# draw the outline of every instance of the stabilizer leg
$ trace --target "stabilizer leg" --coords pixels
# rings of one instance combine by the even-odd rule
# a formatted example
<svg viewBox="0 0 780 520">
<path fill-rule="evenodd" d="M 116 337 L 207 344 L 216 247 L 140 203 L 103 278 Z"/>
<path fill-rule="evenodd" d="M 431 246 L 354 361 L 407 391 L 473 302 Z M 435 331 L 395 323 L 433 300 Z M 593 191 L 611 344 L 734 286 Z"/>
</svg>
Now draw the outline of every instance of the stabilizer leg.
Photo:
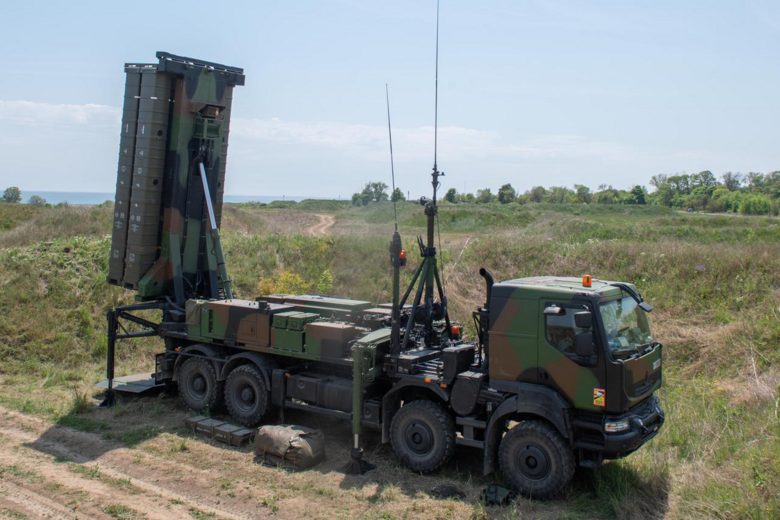
<svg viewBox="0 0 780 520">
<path fill-rule="evenodd" d="M 116 309 L 112 309 L 107 312 L 107 340 L 108 344 L 107 355 L 107 380 L 108 386 L 104 396 L 104 400 L 101 402 L 100 407 L 112 407 L 115 403 L 115 395 L 113 385 L 115 362 L 115 347 L 118 324 Z"/>
<path fill-rule="evenodd" d="M 349 475 L 362 475 L 369 471 L 376 469 L 376 465 L 375 465 L 363 460 L 364 451 L 360 446 L 360 436 L 356 434 L 354 437 L 354 447 L 350 451 L 351 460 L 344 468 L 344 472 Z"/>
</svg>

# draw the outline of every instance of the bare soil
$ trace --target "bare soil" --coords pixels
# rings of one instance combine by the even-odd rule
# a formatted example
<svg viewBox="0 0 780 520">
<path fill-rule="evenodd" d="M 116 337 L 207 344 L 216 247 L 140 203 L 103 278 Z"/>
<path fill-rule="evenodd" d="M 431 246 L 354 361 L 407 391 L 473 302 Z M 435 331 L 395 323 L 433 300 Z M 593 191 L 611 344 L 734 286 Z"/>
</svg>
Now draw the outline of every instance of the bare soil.
<svg viewBox="0 0 780 520">
<path fill-rule="evenodd" d="M 347 476 L 340 470 L 349 462 L 350 432 L 349 423 L 294 412 L 288 413 L 287 421 L 319 428 L 326 433 L 328 460 L 312 470 L 296 473 L 257 464 L 250 447 L 234 448 L 200 437 L 195 437 L 182 427 L 186 413 L 175 398 L 143 398 L 119 411 L 91 409 L 79 416 L 96 425 L 110 421 L 129 432 L 143 428 L 159 428 L 143 442 L 113 440 L 119 432 L 86 432 L 50 423 L 46 420 L 0 407 L 0 518 L 231 518 L 374 518 L 468 518 L 474 516 L 496 518 L 513 517 L 521 511 L 523 518 L 555 518 L 560 511 L 555 505 L 519 501 L 513 507 L 484 509 L 479 503 L 479 493 L 491 479 L 480 477 L 478 453 L 460 449 L 454 462 L 434 476 L 421 476 L 399 466 L 388 446 L 380 444 L 378 434 L 366 435 L 366 458 L 379 467 L 363 476 Z M 448 484 L 464 494 L 465 498 L 436 498 L 435 488 Z M 149 401 L 163 402 L 164 409 L 150 413 Z"/>
<path fill-rule="evenodd" d="M 313 236 L 326 236 L 330 233 L 330 229 L 335 223 L 336 220 L 334 215 L 317 214 L 318 222 L 312 225 L 307 229 L 307 233 Z"/>
</svg>

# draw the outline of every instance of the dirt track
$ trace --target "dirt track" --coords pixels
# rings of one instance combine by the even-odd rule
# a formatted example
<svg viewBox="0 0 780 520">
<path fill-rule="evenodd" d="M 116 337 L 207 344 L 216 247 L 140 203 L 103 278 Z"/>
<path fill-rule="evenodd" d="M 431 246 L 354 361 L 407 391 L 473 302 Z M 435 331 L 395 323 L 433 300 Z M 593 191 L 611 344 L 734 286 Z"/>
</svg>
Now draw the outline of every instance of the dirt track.
<svg viewBox="0 0 780 520">
<path fill-rule="evenodd" d="M 327 430 L 328 460 L 312 470 L 296 474 L 255 464 L 250 448 L 229 448 L 219 443 L 192 436 L 183 429 L 164 427 L 154 430 L 154 434 L 136 443 L 113 441 L 109 431 L 86 432 L 52 424 L 46 420 L 0 407 L 0 518 L 195 518 L 199 519 L 272 517 L 284 519 L 385 518 L 468 518 L 484 481 L 472 473 L 474 463 L 447 472 L 453 477 L 422 477 L 399 466 L 386 446 L 379 445 L 377 435 L 367 436 L 367 456 L 379 467 L 365 476 L 353 477 L 344 475 L 340 470 L 348 460 L 349 424 L 319 417 L 311 425 Z M 121 409 L 104 410 L 93 409 L 84 415 L 99 424 L 103 421 L 147 425 L 160 421 L 137 409 L 137 403 Z M 467 500 L 441 500 L 431 496 L 431 489 L 442 483 L 455 485 L 466 493 Z M 176 401 L 165 399 L 164 422 L 179 423 L 187 415 L 171 407 Z M 300 414 L 290 417 L 296 423 L 306 424 L 312 418 Z M 155 398 L 144 400 L 142 406 L 154 405 Z"/>
<path fill-rule="evenodd" d="M 17 512 L 31 518 L 126 518 L 142 516 L 150 518 L 191 518 L 201 512 L 204 518 L 247 518 L 262 515 L 257 501 L 248 502 L 215 497 L 212 490 L 215 484 L 202 469 L 181 463 L 173 465 L 155 457 L 113 444 L 97 435 L 60 427 L 48 427 L 43 421 L 0 408 L 0 505 L 4 510 Z"/>
<path fill-rule="evenodd" d="M 316 217 L 320 220 L 315 224 L 307 228 L 307 233 L 313 236 L 327 236 L 331 227 L 335 224 L 335 216 L 331 215 L 317 214 Z"/>
</svg>

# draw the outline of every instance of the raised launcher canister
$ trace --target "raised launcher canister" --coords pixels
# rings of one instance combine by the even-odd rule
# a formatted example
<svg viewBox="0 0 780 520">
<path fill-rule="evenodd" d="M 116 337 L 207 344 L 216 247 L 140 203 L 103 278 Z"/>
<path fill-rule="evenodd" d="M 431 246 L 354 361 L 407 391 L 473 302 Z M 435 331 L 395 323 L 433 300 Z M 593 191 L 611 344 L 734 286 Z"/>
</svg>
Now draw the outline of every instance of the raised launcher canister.
<svg viewBox="0 0 780 520">
<path fill-rule="evenodd" d="M 245 84 L 243 69 L 157 52 L 158 64 L 125 64 L 126 75 L 111 252 L 109 260 L 109 283 L 138 291 L 139 300 L 158 300 L 168 297 L 181 306 L 189 298 L 215 298 L 229 296 L 230 289 L 220 247 L 215 247 L 221 218 L 233 86 Z"/>
</svg>

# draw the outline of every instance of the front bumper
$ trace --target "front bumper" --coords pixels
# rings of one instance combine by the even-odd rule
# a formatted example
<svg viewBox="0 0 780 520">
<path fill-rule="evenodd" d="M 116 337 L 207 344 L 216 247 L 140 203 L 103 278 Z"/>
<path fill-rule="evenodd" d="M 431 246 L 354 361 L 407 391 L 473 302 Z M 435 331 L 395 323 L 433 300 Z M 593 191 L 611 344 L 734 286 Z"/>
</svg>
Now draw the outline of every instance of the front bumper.
<svg viewBox="0 0 780 520">
<path fill-rule="evenodd" d="M 621 458 L 633 452 L 658 434 L 664 422 L 664 413 L 656 396 L 652 396 L 620 416 L 602 416 L 600 420 L 596 421 L 592 418 L 578 418 L 574 423 L 576 431 L 574 447 L 580 449 L 599 453 L 599 458 L 610 459 Z M 607 433 L 604 429 L 604 422 L 609 421 L 618 421 L 627 420 L 629 424 L 629 429 L 618 433 Z"/>
</svg>

